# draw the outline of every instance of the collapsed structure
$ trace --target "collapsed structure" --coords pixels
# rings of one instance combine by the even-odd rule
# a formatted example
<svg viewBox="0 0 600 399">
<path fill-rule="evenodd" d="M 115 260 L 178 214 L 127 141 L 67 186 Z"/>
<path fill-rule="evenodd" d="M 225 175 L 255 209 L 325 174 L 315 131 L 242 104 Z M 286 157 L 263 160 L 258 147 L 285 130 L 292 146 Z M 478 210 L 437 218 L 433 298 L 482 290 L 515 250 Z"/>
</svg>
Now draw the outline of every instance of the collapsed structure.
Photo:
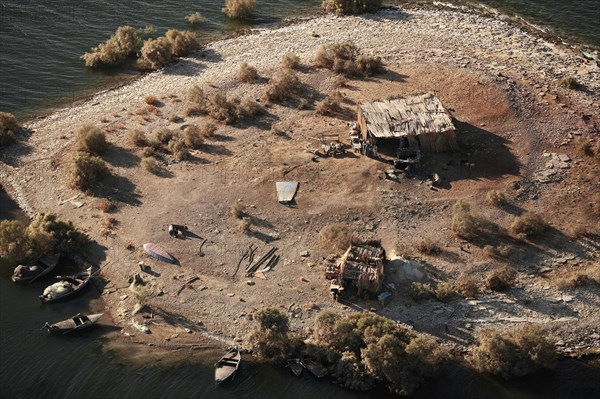
<svg viewBox="0 0 600 399">
<path fill-rule="evenodd" d="M 364 140 L 372 145 L 376 145 L 380 148 L 392 146 L 400 152 L 404 149 L 420 151 L 427 153 L 454 151 L 458 149 L 458 145 L 455 132 L 455 128 L 449 115 L 437 97 L 431 93 L 420 95 L 362 104 L 358 105 L 358 123 Z"/>
<path fill-rule="evenodd" d="M 352 289 L 356 289 L 358 296 L 362 296 L 369 295 L 373 297 L 377 296 L 382 290 L 384 273 L 384 268 L 383 261 L 385 257 L 385 250 L 380 246 L 374 243 L 369 244 L 351 245 L 345 253 L 336 261 L 328 266 L 326 270 L 326 277 L 331 280 L 330 289 L 330 293 L 336 301 L 345 290 Z"/>
</svg>

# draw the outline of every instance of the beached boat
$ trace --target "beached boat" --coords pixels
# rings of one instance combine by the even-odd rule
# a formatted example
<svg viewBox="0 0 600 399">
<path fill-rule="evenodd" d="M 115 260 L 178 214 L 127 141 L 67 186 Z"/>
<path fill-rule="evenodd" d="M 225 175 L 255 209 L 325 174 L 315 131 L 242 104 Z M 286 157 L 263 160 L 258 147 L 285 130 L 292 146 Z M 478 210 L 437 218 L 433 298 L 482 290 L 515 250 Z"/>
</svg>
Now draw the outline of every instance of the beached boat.
<svg viewBox="0 0 600 399">
<path fill-rule="evenodd" d="M 90 267 L 82 273 L 77 275 L 61 277 L 59 276 L 56 278 L 61 278 L 62 280 L 47 287 L 39 297 L 42 303 L 53 302 L 74 295 L 85 287 L 88 283 L 91 277 L 92 266 Z"/>
<path fill-rule="evenodd" d="M 60 254 L 54 254 L 54 255 L 34 260 L 32 263 L 25 265 L 20 265 L 15 268 L 12 277 L 12 281 L 17 283 L 22 282 L 31 282 L 51 272 L 56 266 L 60 257 Z"/>
<path fill-rule="evenodd" d="M 231 379 L 233 379 L 238 368 L 241 360 L 241 355 L 237 348 L 231 348 L 215 365 L 215 383 L 220 384 Z"/>
<path fill-rule="evenodd" d="M 176 263 L 176 259 L 172 256 L 164 249 L 160 246 L 156 244 L 152 243 L 147 243 L 143 245 L 144 250 L 151 256 L 157 259 L 167 263 L 174 264 Z"/>
<path fill-rule="evenodd" d="M 315 360 L 311 358 L 304 358 L 301 362 L 304 367 L 305 368 L 314 376 L 319 379 L 322 378 L 328 374 L 328 370 Z"/>
<path fill-rule="evenodd" d="M 299 359 L 295 358 L 297 359 L 288 359 L 287 362 L 287 367 L 289 367 L 292 372 L 298 377 L 301 375 L 304 367 L 303 366 Z"/>
<path fill-rule="evenodd" d="M 78 314 L 68 319 L 55 323 L 51 324 L 47 323 L 43 326 L 50 332 L 55 333 L 65 334 L 76 331 L 84 329 L 92 326 L 99 320 L 103 313 L 98 314 L 86 315 Z"/>
</svg>

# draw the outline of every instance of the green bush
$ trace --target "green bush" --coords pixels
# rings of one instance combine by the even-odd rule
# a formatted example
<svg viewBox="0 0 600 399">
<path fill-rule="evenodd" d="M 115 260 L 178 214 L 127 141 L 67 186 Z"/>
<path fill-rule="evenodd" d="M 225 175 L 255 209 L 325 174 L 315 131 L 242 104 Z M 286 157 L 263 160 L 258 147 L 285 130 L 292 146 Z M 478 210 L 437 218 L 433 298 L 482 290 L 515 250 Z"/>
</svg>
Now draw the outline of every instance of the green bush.
<svg viewBox="0 0 600 399">
<path fill-rule="evenodd" d="M 230 18 L 243 20 L 244 19 L 248 19 L 252 17 L 254 13 L 255 4 L 255 0 L 226 0 L 225 5 L 222 9 L 223 13 Z"/>
<path fill-rule="evenodd" d="M 13 141 L 15 136 L 15 132 L 20 129 L 20 127 L 15 118 L 11 113 L 0 112 L 0 146 L 6 145 Z"/>
<path fill-rule="evenodd" d="M 104 161 L 100 158 L 84 152 L 77 152 L 71 163 L 71 168 L 69 178 L 69 184 L 72 188 L 81 190 L 82 191 L 87 191 L 92 189 L 95 183 L 96 183 L 102 178 L 108 175 L 109 171 Z"/>
<path fill-rule="evenodd" d="M 323 0 L 322 6 L 326 11 L 335 13 L 339 15 L 357 14 L 376 11 L 380 9 L 382 5 L 382 0 Z"/>
<path fill-rule="evenodd" d="M 316 67 L 329 69 L 336 73 L 342 74 L 348 77 L 364 77 L 373 75 L 383 71 L 383 63 L 380 57 L 374 57 L 361 55 L 359 49 L 352 43 L 335 43 L 322 46 L 317 53 L 315 60 Z"/>
<path fill-rule="evenodd" d="M 289 332 L 289 319 L 281 310 L 273 307 L 258 310 L 254 315 L 254 319 L 260 323 L 250 333 L 248 337 L 248 343 L 254 354 L 259 360 L 264 360 L 281 361 L 285 360 L 290 349 L 291 342 Z"/>
<path fill-rule="evenodd" d="M 556 360 L 556 355 L 553 344 L 546 338 L 543 328 L 529 324 L 505 330 L 488 328 L 480 330 L 478 334 L 479 344 L 473 351 L 470 358 L 470 362 L 478 371 L 491 373 L 507 379 L 513 377 L 520 377 L 537 371 L 543 368 L 554 368 Z"/>
<path fill-rule="evenodd" d="M 126 60 L 128 56 L 136 52 L 141 46 L 141 39 L 139 34 L 132 26 L 121 26 L 116 31 L 114 35 L 109 38 L 106 42 L 100 44 L 92 49 L 90 53 L 86 53 L 80 57 L 85 61 L 85 65 L 89 67 L 112 66 L 121 64 Z"/>
<path fill-rule="evenodd" d="M 103 132 L 97 127 L 87 124 L 89 125 L 85 125 L 78 130 L 76 134 L 77 142 L 77 150 L 89 153 L 95 155 L 99 155 L 107 149 L 107 145 L 105 133 Z"/>
<path fill-rule="evenodd" d="M 138 62 L 143 69 L 150 69 L 152 70 L 159 69 L 167 65 L 172 61 L 173 57 L 172 52 L 173 54 L 172 44 L 170 40 L 165 37 L 160 37 L 156 39 L 149 39 L 145 41 L 140 51 Z"/>
</svg>

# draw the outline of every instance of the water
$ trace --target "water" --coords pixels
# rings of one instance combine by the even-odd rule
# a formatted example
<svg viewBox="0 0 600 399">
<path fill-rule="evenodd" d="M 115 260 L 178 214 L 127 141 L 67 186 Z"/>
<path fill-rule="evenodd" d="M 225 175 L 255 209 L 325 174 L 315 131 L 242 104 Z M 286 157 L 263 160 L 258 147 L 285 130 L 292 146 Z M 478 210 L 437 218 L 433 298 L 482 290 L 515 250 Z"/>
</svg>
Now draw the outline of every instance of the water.
<svg viewBox="0 0 600 399">
<path fill-rule="evenodd" d="M 247 26 L 227 20 L 220 11 L 224 0 L 206 0 L 198 3 L 186 0 L 140 1 L 107 0 L 99 2 L 94 0 L 56 0 L 50 1 L 31 0 L 9 1 L 1 0 L 0 5 L 0 111 L 11 112 L 21 118 L 28 118 L 58 104 L 68 103 L 108 86 L 113 85 L 138 75 L 137 71 L 131 67 L 109 72 L 85 68 L 79 57 L 93 46 L 107 39 L 118 26 L 128 24 L 138 28 L 153 24 L 161 35 L 168 28 L 195 30 L 204 39 L 223 32 L 231 32 Z M 518 14 L 537 24 L 545 25 L 571 38 L 600 47 L 600 0 L 468 0 L 497 8 L 505 12 Z M 275 24 L 285 18 L 316 10 L 322 0 L 266 0 L 257 2 L 256 18 L 253 23 L 261 25 Z M 199 10 L 205 18 L 205 22 L 192 27 L 184 21 L 184 17 Z"/>
</svg>

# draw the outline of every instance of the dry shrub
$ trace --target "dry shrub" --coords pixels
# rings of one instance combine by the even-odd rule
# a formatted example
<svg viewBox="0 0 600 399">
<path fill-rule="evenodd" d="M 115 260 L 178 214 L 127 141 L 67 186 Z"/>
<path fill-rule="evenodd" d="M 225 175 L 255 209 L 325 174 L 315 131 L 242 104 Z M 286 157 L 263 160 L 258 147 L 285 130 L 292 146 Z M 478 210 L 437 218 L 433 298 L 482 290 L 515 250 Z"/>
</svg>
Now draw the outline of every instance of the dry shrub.
<svg viewBox="0 0 600 399">
<path fill-rule="evenodd" d="M 175 160 L 180 161 L 184 160 L 188 157 L 189 153 L 186 144 L 183 139 L 178 136 L 168 142 L 168 148 L 172 155 Z"/>
<path fill-rule="evenodd" d="M 156 155 L 157 154 L 157 150 L 152 146 L 146 146 L 148 147 L 144 147 L 140 152 L 140 156 L 143 158 L 148 157 L 152 157 Z"/>
<path fill-rule="evenodd" d="M 460 200 L 455 203 L 453 209 L 452 230 L 461 238 L 471 240 L 486 236 L 498 234 L 498 230 L 497 226 L 478 216 L 471 214 L 470 206 L 467 202 Z"/>
<path fill-rule="evenodd" d="M 248 217 L 244 217 L 238 221 L 238 231 L 241 233 L 246 234 L 250 232 L 250 230 L 252 223 L 252 218 Z"/>
<path fill-rule="evenodd" d="M 554 368 L 556 360 L 556 353 L 553 345 L 548 339 L 543 329 L 537 325 L 528 324 L 507 329 L 497 329 L 487 328 L 478 331 L 479 345 L 474 348 L 469 359 L 471 363 L 478 371 L 495 374 L 507 379 L 514 377 L 520 377 L 537 371 L 543 368 Z"/>
<path fill-rule="evenodd" d="M 274 307 L 260 309 L 254 313 L 253 318 L 260 324 L 252 329 L 247 337 L 247 341 L 255 356 L 260 360 L 279 361 L 283 361 L 286 359 L 291 346 L 289 331 L 289 320 L 286 314 L 281 310 Z"/>
<path fill-rule="evenodd" d="M 238 70 L 238 74 L 237 75 L 239 80 L 246 83 L 251 83 L 255 82 L 259 79 L 259 75 L 257 71 L 254 67 L 250 65 L 246 62 L 243 62 L 240 66 Z"/>
<path fill-rule="evenodd" d="M 450 300 L 456 293 L 454 287 L 451 283 L 447 282 L 440 282 L 436 284 L 427 283 L 413 282 L 411 285 L 409 294 L 413 299 L 418 300 L 422 300 L 432 298 L 439 300 L 444 302 Z"/>
<path fill-rule="evenodd" d="M 341 110 L 341 103 L 343 99 L 342 95 L 338 90 L 328 94 L 325 99 L 316 104 L 315 112 L 320 115 L 333 115 L 339 113 Z"/>
<path fill-rule="evenodd" d="M 581 85 L 577 80 L 576 78 L 572 77 L 568 77 L 563 79 L 559 83 L 561 87 L 572 90 L 577 90 L 581 89 Z"/>
<path fill-rule="evenodd" d="M 244 205 L 238 202 L 238 203 L 234 204 L 230 209 L 230 213 L 233 218 L 241 220 L 242 219 L 246 216 L 247 216 L 246 209 Z"/>
<path fill-rule="evenodd" d="M 158 106 L 160 103 L 157 97 L 152 95 L 151 95 L 144 97 L 144 102 L 149 105 Z"/>
<path fill-rule="evenodd" d="M 589 205 L 589 211 L 592 217 L 596 219 L 600 219 L 600 193 L 597 193 L 591 197 Z"/>
<path fill-rule="evenodd" d="M 151 157 L 146 157 L 142 158 L 141 163 L 141 167 L 145 170 L 149 172 L 154 174 L 158 174 L 160 172 L 161 168 L 156 158 L 149 156 Z"/>
<path fill-rule="evenodd" d="M 244 19 L 248 19 L 252 17 L 254 13 L 255 4 L 255 0 L 226 0 L 222 12 L 230 18 L 243 20 Z"/>
<path fill-rule="evenodd" d="M 485 282 L 486 287 L 491 290 L 500 292 L 508 289 L 512 287 L 516 280 L 517 275 L 517 271 L 513 268 L 509 266 L 505 265 L 506 266 L 499 267 L 492 271 L 488 276 Z"/>
<path fill-rule="evenodd" d="M 0 146 L 6 145 L 13 141 L 15 136 L 15 132 L 20 129 L 20 127 L 15 118 L 11 113 L 0 112 Z"/>
<path fill-rule="evenodd" d="M 575 144 L 579 151 L 583 154 L 587 156 L 594 156 L 594 151 L 593 146 L 589 138 L 582 136 L 580 136 L 575 139 Z"/>
<path fill-rule="evenodd" d="M 540 214 L 532 212 L 525 212 L 524 214 L 515 218 L 511 226 L 512 231 L 519 236 L 531 237 L 540 235 L 547 231 L 550 227 Z"/>
<path fill-rule="evenodd" d="M 213 137 L 214 136 L 217 129 L 216 125 L 212 123 L 204 123 L 200 129 L 200 136 L 205 139 L 209 139 Z"/>
<path fill-rule="evenodd" d="M 217 120 L 223 121 L 227 124 L 232 124 L 238 121 L 252 117 L 261 112 L 262 108 L 256 101 L 246 99 L 242 100 L 238 97 L 232 97 L 228 98 L 225 94 L 218 92 L 213 95 L 209 100 L 209 112 L 210 116 Z"/>
<path fill-rule="evenodd" d="M 591 264 L 591 266 L 578 270 L 573 270 L 571 269 L 565 270 L 559 275 L 555 279 L 556 286 L 561 290 L 574 289 L 581 286 L 600 285 L 600 271 L 597 266 Z"/>
<path fill-rule="evenodd" d="M 326 11 L 335 13 L 339 15 L 358 14 L 377 11 L 382 7 L 382 0 L 323 0 L 322 6 Z"/>
<path fill-rule="evenodd" d="M 204 19 L 200 12 L 195 12 L 185 17 L 185 21 L 190 24 L 192 24 L 192 25 L 201 23 Z"/>
<path fill-rule="evenodd" d="M 162 129 L 157 132 L 155 137 L 157 141 L 163 144 L 167 144 L 176 136 L 175 132 L 169 129 L 163 128 L 165 129 Z"/>
<path fill-rule="evenodd" d="M 415 244 L 415 249 L 416 247 L 417 251 L 423 254 L 427 254 L 430 255 L 435 254 L 441 252 L 441 248 L 438 242 L 432 240 L 428 238 L 422 240 Z"/>
<path fill-rule="evenodd" d="M 434 295 L 437 300 L 444 302 L 448 301 L 456 295 L 455 289 L 452 283 L 446 282 L 441 282 L 436 285 L 434 291 Z"/>
<path fill-rule="evenodd" d="M 201 147 L 204 142 L 204 138 L 201 133 L 201 129 L 195 125 L 190 125 L 184 130 L 183 139 L 185 144 L 188 148 L 197 149 Z"/>
<path fill-rule="evenodd" d="M 116 205 L 110 200 L 106 198 L 103 198 L 96 201 L 95 206 L 98 210 L 100 210 L 105 213 L 109 213 L 115 211 L 116 209 Z"/>
<path fill-rule="evenodd" d="M 128 142 L 132 145 L 138 147 L 143 147 L 147 145 L 147 139 L 145 133 L 137 129 L 135 129 L 128 132 L 127 135 Z"/>
<path fill-rule="evenodd" d="M 209 103 L 205 94 L 203 90 L 199 86 L 195 85 L 188 90 L 187 97 L 187 104 L 185 112 L 186 116 L 199 115 L 206 115 L 209 111 Z"/>
<path fill-rule="evenodd" d="M 172 52 L 173 54 L 172 44 L 170 40 L 165 37 L 161 37 L 154 39 L 149 39 L 145 41 L 140 51 L 138 62 L 141 68 L 155 70 L 163 67 L 167 65 L 172 61 L 173 57 Z"/>
<path fill-rule="evenodd" d="M 282 64 L 284 68 L 289 69 L 297 69 L 300 65 L 300 59 L 298 55 L 296 53 L 292 52 L 287 52 L 282 58 Z"/>
<path fill-rule="evenodd" d="M 126 60 L 128 56 L 134 53 L 141 47 L 141 39 L 137 31 L 132 26 L 121 26 L 116 31 L 114 35 L 109 38 L 106 42 L 100 44 L 92 49 L 90 53 L 84 53 L 81 57 L 85 62 L 86 66 L 91 67 L 110 66 L 122 64 Z"/>
<path fill-rule="evenodd" d="M 464 298 L 476 298 L 479 294 L 479 284 L 476 278 L 467 274 L 463 274 L 459 276 L 455 282 L 454 287 L 455 292 Z"/>
<path fill-rule="evenodd" d="M 507 204 L 507 200 L 503 192 L 501 192 L 497 190 L 489 190 L 486 196 L 485 203 L 485 204 L 489 206 L 490 207 L 499 207 L 503 206 Z"/>
<path fill-rule="evenodd" d="M 187 55 L 199 49 L 200 48 L 200 44 L 197 38 L 196 33 L 189 31 L 180 31 L 173 29 L 169 29 L 165 35 L 166 39 L 170 42 L 171 46 L 172 56 L 179 57 Z"/>
<path fill-rule="evenodd" d="M 113 217 L 104 217 L 100 222 L 101 231 L 101 235 L 106 237 L 107 236 L 111 233 L 114 227 L 118 224 L 117 220 Z"/>
<path fill-rule="evenodd" d="M 345 77 L 341 76 L 337 76 L 335 80 L 334 85 L 338 89 L 347 87 L 348 81 Z"/>
<path fill-rule="evenodd" d="M 315 60 L 315 66 L 332 70 L 336 73 L 342 74 L 348 77 L 361 77 L 370 76 L 382 72 L 383 68 L 383 63 L 380 57 L 374 57 L 361 55 L 357 47 L 352 43 L 335 43 L 322 46 L 317 53 Z"/>
<path fill-rule="evenodd" d="M 353 232 L 346 226 L 340 223 L 326 225 L 319 233 L 319 240 L 323 248 L 330 251 L 346 251 L 351 245 L 357 241 L 357 239 Z"/>
<path fill-rule="evenodd" d="M 107 147 L 106 137 L 104 132 L 103 132 L 98 128 L 90 124 L 82 126 L 76 133 L 77 143 L 77 150 L 87 152 L 91 154 L 98 155 L 105 151 Z"/>
<path fill-rule="evenodd" d="M 69 184 L 72 188 L 81 190 L 82 191 L 88 191 L 102 178 L 108 175 L 109 171 L 104 161 L 100 158 L 84 152 L 77 152 L 71 163 L 69 179 Z"/>
<path fill-rule="evenodd" d="M 486 254 L 491 258 L 500 259 L 508 258 L 512 253 L 514 249 L 512 245 L 508 244 L 499 244 L 501 245 L 494 246 L 490 245 L 486 245 L 483 249 Z"/>
<path fill-rule="evenodd" d="M 299 78 L 293 70 L 287 69 L 280 69 L 270 81 L 264 93 L 264 97 L 267 102 L 279 102 L 287 99 L 294 98 L 299 94 L 302 86 Z"/>
</svg>

